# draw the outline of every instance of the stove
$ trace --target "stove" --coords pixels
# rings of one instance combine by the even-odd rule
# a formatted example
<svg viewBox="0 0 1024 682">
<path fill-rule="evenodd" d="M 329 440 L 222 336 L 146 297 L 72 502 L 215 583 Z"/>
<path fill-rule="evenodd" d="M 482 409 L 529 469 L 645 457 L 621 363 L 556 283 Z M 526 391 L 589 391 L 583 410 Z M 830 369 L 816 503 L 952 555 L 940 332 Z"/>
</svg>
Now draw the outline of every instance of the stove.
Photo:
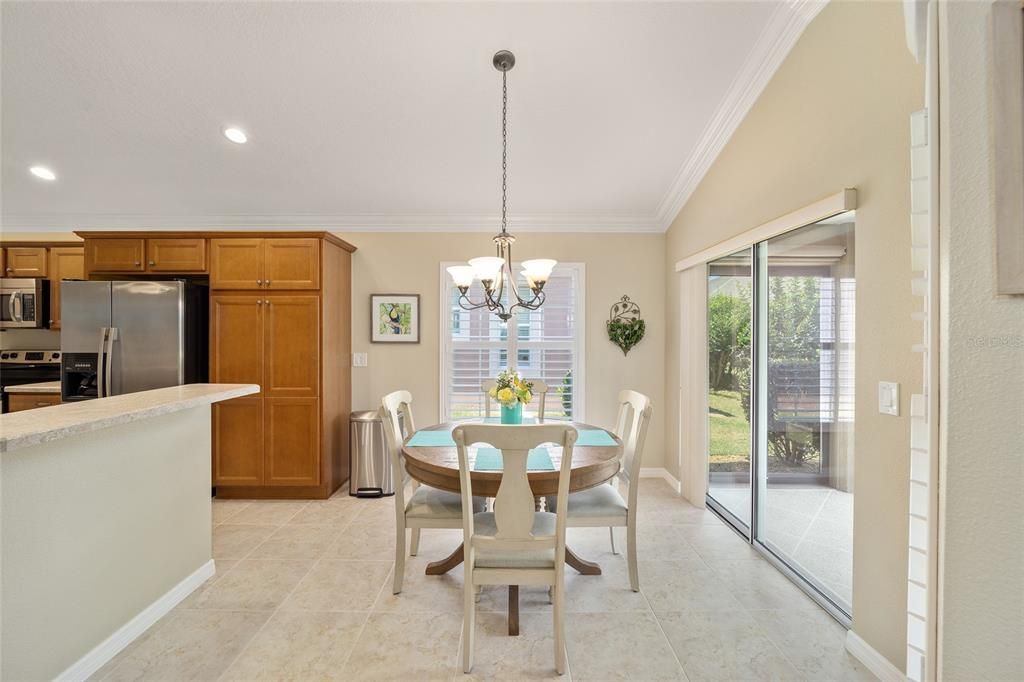
<svg viewBox="0 0 1024 682">
<path fill-rule="evenodd" d="M 2 350 L 0 354 L 0 391 L 7 387 L 25 384 L 60 380 L 61 368 L 61 354 L 59 350 Z M 2 413 L 8 413 L 8 397 L 5 390 L 0 396 L 2 400 Z"/>
</svg>

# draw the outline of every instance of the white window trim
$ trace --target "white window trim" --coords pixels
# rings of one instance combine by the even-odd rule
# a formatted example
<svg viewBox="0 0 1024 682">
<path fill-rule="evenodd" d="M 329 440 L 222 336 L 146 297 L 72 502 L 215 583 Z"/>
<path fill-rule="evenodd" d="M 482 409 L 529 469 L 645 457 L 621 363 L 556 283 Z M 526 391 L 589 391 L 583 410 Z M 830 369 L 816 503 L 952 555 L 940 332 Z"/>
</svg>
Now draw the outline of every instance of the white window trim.
<svg viewBox="0 0 1024 682">
<path fill-rule="evenodd" d="M 573 368 L 574 406 L 574 422 L 586 422 L 586 383 L 585 378 L 587 365 L 585 356 L 586 338 L 586 268 L 583 262 L 559 262 L 557 267 L 574 269 L 576 273 L 577 286 L 578 316 L 575 321 L 577 333 L 573 340 L 574 364 Z M 447 306 L 448 286 L 448 275 L 446 267 L 465 264 L 462 262 L 443 261 L 439 267 L 439 313 L 440 317 L 439 368 L 439 391 L 438 396 L 439 422 L 444 423 L 450 421 L 446 391 L 448 379 L 448 358 L 451 342 L 451 317 Z M 517 335 L 511 333 L 512 349 L 508 357 L 512 358 L 516 348 Z"/>
</svg>

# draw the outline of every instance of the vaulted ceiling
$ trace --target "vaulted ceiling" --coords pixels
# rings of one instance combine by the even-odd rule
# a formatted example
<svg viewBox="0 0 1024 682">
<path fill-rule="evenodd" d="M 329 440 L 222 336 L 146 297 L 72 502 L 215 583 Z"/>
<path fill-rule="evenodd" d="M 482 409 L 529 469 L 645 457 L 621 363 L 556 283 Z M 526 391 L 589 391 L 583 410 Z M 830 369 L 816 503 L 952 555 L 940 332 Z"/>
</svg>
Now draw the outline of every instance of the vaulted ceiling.
<svg viewBox="0 0 1024 682">
<path fill-rule="evenodd" d="M 797 0 L 773 2 L 425 3 L 90 3 L 3 3 L 2 10 L 2 214 L 4 229 L 151 228 L 300 226 L 345 229 L 495 230 L 500 205 L 500 75 L 490 63 L 496 49 L 512 49 L 518 61 L 509 78 L 509 210 L 513 229 L 663 231 L 820 5 Z M 249 134 L 249 144 L 235 146 L 221 135 L 227 125 L 238 125 Z M 36 163 L 54 169 L 57 181 L 43 182 L 27 172 Z"/>
</svg>

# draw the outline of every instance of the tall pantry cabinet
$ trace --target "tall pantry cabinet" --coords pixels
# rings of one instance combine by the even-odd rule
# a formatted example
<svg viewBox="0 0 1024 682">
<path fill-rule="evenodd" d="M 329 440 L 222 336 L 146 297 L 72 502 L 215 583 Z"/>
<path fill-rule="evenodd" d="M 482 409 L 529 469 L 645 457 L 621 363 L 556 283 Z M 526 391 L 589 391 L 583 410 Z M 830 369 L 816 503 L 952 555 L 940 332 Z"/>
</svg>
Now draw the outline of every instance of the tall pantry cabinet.
<svg viewBox="0 0 1024 682">
<path fill-rule="evenodd" d="M 210 238 L 210 381 L 217 383 L 254 383 L 262 386 L 259 394 L 214 405 L 214 481 L 218 497 L 304 499 L 329 497 L 349 477 L 348 418 L 351 407 L 351 254 L 355 248 L 327 233 L 310 236 L 272 236 L 251 233 L 244 236 Z"/>
</svg>

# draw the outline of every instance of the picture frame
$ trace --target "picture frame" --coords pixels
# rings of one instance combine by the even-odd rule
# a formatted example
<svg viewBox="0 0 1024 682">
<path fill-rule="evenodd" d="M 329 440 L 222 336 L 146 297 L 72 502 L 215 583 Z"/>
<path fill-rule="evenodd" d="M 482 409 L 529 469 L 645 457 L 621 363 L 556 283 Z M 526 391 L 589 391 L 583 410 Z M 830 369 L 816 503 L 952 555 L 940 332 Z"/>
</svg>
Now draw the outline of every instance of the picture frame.
<svg viewBox="0 0 1024 682">
<path fill-rule="evenodd" d="M 420 343 L 420 294 L 371 294 L 370 309 L 371 343 Z"/>
</svg>

